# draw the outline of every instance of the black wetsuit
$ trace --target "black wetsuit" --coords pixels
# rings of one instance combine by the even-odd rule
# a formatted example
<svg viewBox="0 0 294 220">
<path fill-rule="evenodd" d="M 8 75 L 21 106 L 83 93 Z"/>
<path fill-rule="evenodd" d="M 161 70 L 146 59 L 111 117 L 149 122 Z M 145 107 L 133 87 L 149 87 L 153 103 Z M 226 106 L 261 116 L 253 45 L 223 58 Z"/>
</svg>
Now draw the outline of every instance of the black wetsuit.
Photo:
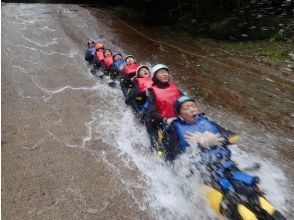
<svg viewBox="0 0 294 220">
<path fill-rule="evenodd" d="M 134 75 L 135 77 L 135 73 L 130 76 L 128 76 L 124 73 L 122 73 L 121 76 L 121 80 L 120 85 L 122 90 L 125 97 L 126 99 L 128 92 L 128 90 L 134 86 L 135 85 L 133 81 L 131 79 Z"/>
<path fill-rule="evenodd" d="M 147 102 L 148 100 L 148 106 L 145 123 L 147 130 L 148 134 L 149 134 L 152 147 L 153 148 L 157 148 L 158 143 L 156 142 L 158 134 L 157 133 L 158 129 L 163 127 L 164 122 L 164 118 L 158 113 L 157 108 L 155 104 L 155 100 L 154 95 L 151 88 L 148 91 L 148 97 Z M 167 83 L 156 82 L 156 85 L 160 88 L 167 88 L 169 84 Z M 180 96 L 184 95 L 180 90 Z"/>
<path fill-rule="evenodd" d="M 141 92 L 136 84 L 135 84 L 129 91 L 126 98 L 126 104 L 127 104 L 131 105 L 132 109 L 136 112 L 135 113 L 139 115 L 141 111 L 142 106 L 144 105 L 147 100 L 146 92 Z"/>
</svg>

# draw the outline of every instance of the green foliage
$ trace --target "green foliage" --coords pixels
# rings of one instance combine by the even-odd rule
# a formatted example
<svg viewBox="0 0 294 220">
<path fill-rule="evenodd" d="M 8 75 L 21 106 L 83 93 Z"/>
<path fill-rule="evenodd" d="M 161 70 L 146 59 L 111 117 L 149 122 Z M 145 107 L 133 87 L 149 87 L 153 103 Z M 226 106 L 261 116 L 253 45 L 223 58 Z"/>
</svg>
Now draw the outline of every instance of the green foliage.
<svg viewBox="0 0 294 220">
<path fill-rule="evenodd" d="M 293 37 L 293 32 L 286 30 L 287 25 L 292 18 L 292 28 L 293 26 L 293 12 L 291 7 L 292 3 L 290 1 L 278 0 L 273 1 L 263 0 L 238 1 L 226 0 L 200 0 L 194 1 L 168 0 L 118 0 L 106 1 L 104 0 L 105 4 L 114 6 L 114 11 L 118 13 L 121 17 L 134 21 L 143 25 L 163 25 L 172 27 L 174 31 L 179 31 L 192 36 L 200 36 L 211 37 L 217 39 L 254 40 L 280 40 L 291 39 L 291 34 Z"/>
<path fill-rule="evenodd" d="M 290 38 L 292 36 L 293 38 L 294 32 L 294 21 L 292 21 L 294 20 L 290 21 L 287 25 L 285 29 L 281 29 L 269 40 L 272 41 L 282 40 L 288 37 Z"/>
<path fill-rule="evenodd" d="M 140 15 L 135 9 L 124 5 L 117 5 L 112 8 L 115 13 L 117 13 L 125 18 L 130 19 L 137 19 Z"/>
<path fill-rule="evenodd" d="M 287 58 L 290 51 L 290 48 L 286 48 L 281 46 L 275 45 L 271 45 L 265 49 L 267 50 L 263 51 L 265 52 L 266 56 L 270 57 L 272 60 L 280 62 L 284 61 Z"/>
<path fill-rule="evenodd" d="M 238 53 L 241 52 L 249 55 L 250 56 L 261 57 L 265 57 L 273 61 L 278 62 L 284 62 L 284 60 L 289 58 L 289 52 L 291 52 L 290 49 L 294 47 L 294 44 L 290 42 L 278 42 L 260 41 L 256 41 L 254 42 L 229 42 L 223 43 L 224 47 Z"/>
<path fill-rule="evenodd" d="M 178 19 L 176 24 L 175 25 L 175 29 L 181 31 L 189 32 L 193 26 L 192 20 L 194 16 L 193 17 L 193 13 L 189 12 L 191 13 L 188 13 Z"/>
<path fill-rule="evenodd" d="M 214 37 L 219 38 L 225 38 L 229 36 L 231 31 L 234 29 L 235 25 L 238 20 L 238 18 L 233 17 L 231 18 L 226 18 L 213 23 L 209 26 L 211 35 Z"/>
</svg>

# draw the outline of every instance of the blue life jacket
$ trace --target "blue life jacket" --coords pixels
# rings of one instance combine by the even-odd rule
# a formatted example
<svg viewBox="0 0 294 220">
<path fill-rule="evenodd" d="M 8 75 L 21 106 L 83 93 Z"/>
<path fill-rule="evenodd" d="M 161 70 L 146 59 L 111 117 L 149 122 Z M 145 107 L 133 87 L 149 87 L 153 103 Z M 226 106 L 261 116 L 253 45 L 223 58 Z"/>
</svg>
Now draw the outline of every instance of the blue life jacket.
<svg viewBox="0 0 294 220">
<path fill-rule="evenodd" d="M 88 48 L 86 51 L 85 56 L 85 60 L 88 61 L 92 60 L 94 57 L 95 52 L 95 48 Z"/>
<path fill-rule="evenodd" d="M 97 49 L 93 48 L 88 48 L 86 53 L 93 56 L 95 55 L 95 50 Z"/>
<path fill-rule="evenodd" d="M 126 64 L 124 60 L 125 59 L 120 59 L 116 61 L 112 64 L 112 67 L 116 70 L 122 70 L 125 64 Z"/>
<path fill-rule="evenodd" d="M 203 133 L 206 131 L 208 131 L 215 134 L 220 132 L 219 131 L 218 128 L 210 121 L 208 119 L 204 114 L 202 114 L 197 117 L 196 123 L 192 124 L 187 123 L 184 121 L 179 119 L 174 122 L 173 124 L 176 129 L 180 145 L 182 151 L 184 151 L 189 144 L 186 142 L 185 137 L 186 133 L 189 132 L 198 132 Z"/>
</svg>

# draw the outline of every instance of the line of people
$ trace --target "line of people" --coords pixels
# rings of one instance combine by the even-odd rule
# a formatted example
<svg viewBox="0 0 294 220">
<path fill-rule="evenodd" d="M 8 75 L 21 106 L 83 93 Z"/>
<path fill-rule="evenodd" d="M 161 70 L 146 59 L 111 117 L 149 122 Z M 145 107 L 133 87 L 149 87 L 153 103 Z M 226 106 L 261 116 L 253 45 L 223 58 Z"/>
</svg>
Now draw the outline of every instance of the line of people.
<svg viewBox="0 0 294 220">
<path fill-rule="evenodd" d="M 162 64 L 157 64 L 150 70 L 148 66 L 138 64 L 134 56 L 128 55 L 123 59 L 121 53 L 112 53 L 110 49 L 105 48 L 103 44 L 89 41 L 85 57 L 86 61 L 93 65 L 92 74 L 102 78 L 106 75 L 110 76 L 111 86 L 116 85 L 115 80 L 119 80 L 121 88 L 125 97 L 125 103 L 131 106 L 140 121 L 145 123 L 150 139 L 151 145 L 151 149 L 156 151 L 160 155 L 165 154 L 166 159 L 173 160 L 189 146 L 185 140 L 186 129 L 189 132 L 210 132 L 217 135 L 212 135 L 210 140 L 214 139 L 218 145 L 222 137 L 223 143 L 232 144 L 236 142 L 237 136 L 232 132 L 228 131 L 198 112 L 195 101 L 192 97 L 186 95 L 171 81 L 169 68 Z"/>
<path fill-rule="evenodd" d="M 262 196 L 263 194 L 257 186 L 260 178 L 251 176 L 241 171 L 231 159 L 231 152 L 228 145 L 237 143 L 238 139 L 238 135 L 226 129 L 210 119 L 204 114 L 198 111 L 198 107 L 193 97 L 185 94 L 180 90 L 176 84 L 171 81 L 170 70 L 166 65 L 158 64 L 152 67 L 150 72 L 149 66 L 143 65 L 139 65 L 134 56 L 128 55 L 123 59 L 122 53 L 114 53 L 109 49 L 105 48 L 103 44 L 89 41 L 87 50 L 84 59 L 93 65 L 92 74 L 101 78 L 108 75 L 110 79 L 109 86 L 115 86 L 118 81 L 124 95 L 126 104 L 131 106 L 140 121 L 145 124 L 150 138 L 151 148 L 158 156 L 164 156 L 167 161 L 174 161 L 179 155 L 183 153 L 195 142 L 198 146 L 201 158 L 197 165 L 205 168 L 205 172 L 202 173 L 206 185 L 212 186 L 208 197 L 212 207 L 216 212 L 221 213 L 232 219 L 256 219 L 251 216 L 269 216 L 273 219 L 284 219 L 280 212 L 274 209 Z M 259 206 L 255 203 L 258 199 L 260 202 Z M 231 194 L 233 189 L 236 194 Z M 207 178 L 207 170 L 209 174 L 209 178 Z"/>
</svg>

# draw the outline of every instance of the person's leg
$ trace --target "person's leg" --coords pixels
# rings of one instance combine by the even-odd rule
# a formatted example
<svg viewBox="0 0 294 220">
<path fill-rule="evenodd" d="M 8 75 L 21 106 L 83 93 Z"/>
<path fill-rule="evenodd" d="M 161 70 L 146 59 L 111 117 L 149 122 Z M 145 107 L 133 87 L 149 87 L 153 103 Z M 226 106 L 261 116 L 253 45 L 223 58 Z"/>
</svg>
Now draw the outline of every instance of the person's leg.
<svg viewBox="0 0 294 220">
<path fill-rule="evenodd" d="M 128 104 L 131 105 L 132 108 L 136 115 L 139 119 L 142 123 L 143 122 L 144 116 L 144 115 L 141 111 L 141 109 L 139 103 L 135 100 L 137 99 L 131 99 Z"/>
<path fill-rule="evenodd" d="M 100 67 L 101 67 L 101 63 L 94 57 L 93 62 L 93 69 L 90 71 L 93 75 L 98 76 L 98 72 Z"/>
<path fill-rule="evenodd" d="M 104 76 L 105 67 L 101 62 L 100 65 L 97 71 L 96 72 L 96 76 L 98 76 L 101 80 Z"/>
<path fill-rule="evenodd" d="M 91 56 L 91 57 L 88 62 L 90 66 L 91 65 L 94 65 L 94 56 Z"/>
<path fill-rule="evenodd" d="M 151 145 L 150 146 L 150 150 L 153 151 L 157 150 L 161 147 L 160 146 L 157 140 L 158 138 L 158 133 L 157 135 L 158 130 L 157 126 L 154 124 L 150 118 L 146 118 L 145 120 L 145 124 L 147 131 L 149 135 Z"/>
<path fill-rule="evenodd" d="M 109 72 L 109 76 L 110 78 L 108 84 L 109 86 L 114 87 L 116 85 L 115 80 L 116 79 L 115 74 L 115 70 L 112 68 L 110 68 Z"/>
<path fill-rule="evenodd" d="M 127 98 L 128 90 L 128 85 L 127 84 L 123 79 L 120 83 L 121 88 L 125 98 L 126 96 Z"/>
</svg>

